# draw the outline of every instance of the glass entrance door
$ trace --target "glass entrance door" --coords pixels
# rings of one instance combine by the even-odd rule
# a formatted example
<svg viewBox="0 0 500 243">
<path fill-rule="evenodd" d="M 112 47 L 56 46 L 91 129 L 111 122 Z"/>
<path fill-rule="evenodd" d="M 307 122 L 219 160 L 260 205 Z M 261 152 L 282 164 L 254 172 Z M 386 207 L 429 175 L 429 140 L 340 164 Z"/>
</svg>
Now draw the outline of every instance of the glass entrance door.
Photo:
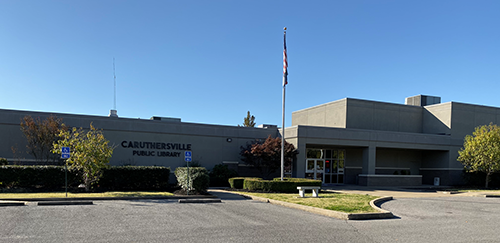
<svg viewBox="0 0 500 243">
<path fill-rule="evenodd" d="M 337 175 L 337 183 L 339 184 L 343 184 L 344 182 L 344 160 L 342 159 L 343 160 L 338 160 Z"/>
<path fill-rule="evenodd" d="M 325 170 L 324 183 L 329 184 L 343 184 L 344 182 L 345 155 L 345 150 L 331 149 L 333 150 L 325 150 Z"/>
<path fill-rule="evenodd" d="M 321 159 L 307 159 L 306 164 L 306 178 L 319 180 L 324 181 L 324 173 L 325 161 Z"/>
<path fill-rule="evenodd" d="M 345 163 L 346 151 L 343 149 L 328 149 L 310 148 L 305 151 L 307 152 L 305 177 L 312 179 L 322 180 L 323 183 L 330 184 L 344 184 L 344 175 Z"/>
</svg>

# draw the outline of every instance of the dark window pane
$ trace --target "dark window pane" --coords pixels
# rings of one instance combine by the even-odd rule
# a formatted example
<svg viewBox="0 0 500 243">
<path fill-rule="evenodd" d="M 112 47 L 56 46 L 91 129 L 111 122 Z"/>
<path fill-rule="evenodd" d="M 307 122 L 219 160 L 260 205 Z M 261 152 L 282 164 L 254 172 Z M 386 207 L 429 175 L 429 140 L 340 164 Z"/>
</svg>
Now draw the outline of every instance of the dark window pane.
<svg viewBox="0 0 500 243">
<path fill-rule="evenodd" d="M 307 163 L 307 170 L 312 171 L 310 170 L 314 170 L 314 162 L 316 161 L 312 160 L 308 160 Z"/>
<path fill-rule="evenodd" d="M 326 159 L 330 159 L 332 155 L 332 151 L 330 150 L 326 150 L 325 153 L 325 157 Z"/>
<path fill-rule="evenodd" d="M 327 173 L 331 173 L 331 165 L 332 165 L 330 160 L 326 160 L 325 163 L 325 172 Z"/>
<path fill-rule="evenodd" d="M 337 150 L 333 150 L 332 153 L 332 159 L 336 159 L 337 157 L 338 151 Z"/>
<path fill-rule="evenodd" d="M 325 179 L 324 183 L 331 183 L 331 175 L 327 174 L 325 174 Z"/>
<path fill-rule="evenodd" d="M 344 159 L 345 155 L 345 151 L 343 150 L 339 150 L 339 153 L 338 158 L 342 160 Z"/>
<path fill-rule="evenodd" d="M 322 151 L 319 149 L 308 149 L 307 152 L 307 158 L 322 158 Z"/>
</svg>

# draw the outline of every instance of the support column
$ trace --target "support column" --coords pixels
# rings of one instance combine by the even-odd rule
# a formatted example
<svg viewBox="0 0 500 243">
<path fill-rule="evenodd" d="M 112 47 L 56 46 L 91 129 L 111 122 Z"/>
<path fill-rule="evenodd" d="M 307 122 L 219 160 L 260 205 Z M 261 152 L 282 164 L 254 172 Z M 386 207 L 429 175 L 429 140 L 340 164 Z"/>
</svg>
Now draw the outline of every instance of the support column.
<svg viewBox="0 0 500 243">
<path fill-rule="evenodd" d="M 302 141 L 304 140 L 297 139 L 297 140 L 296 144 L 294 144 L 299 152 L 297 155 L 296 159 L 296 165 L 292 169 L 296 172 L 295 177 L 300 178 L 305 178 L 306 162 L 306 143 Z"/>
<path fill-rule="evenodd" d="M 362 174 L 375 174 L 376 158 L 376 147 L 372 145 L 371 145 L 367 148 L 363 149 L 363 161 Z"/>
</svg>

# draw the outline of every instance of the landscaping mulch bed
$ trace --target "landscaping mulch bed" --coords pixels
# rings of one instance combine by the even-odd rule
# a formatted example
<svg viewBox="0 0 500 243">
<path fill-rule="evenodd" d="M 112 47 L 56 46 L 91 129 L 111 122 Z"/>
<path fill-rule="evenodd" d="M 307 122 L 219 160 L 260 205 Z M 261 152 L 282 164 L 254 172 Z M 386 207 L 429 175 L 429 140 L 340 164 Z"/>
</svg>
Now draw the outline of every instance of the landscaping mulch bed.
<svg viewBox="0 0 500 243">
<path fill-rule="evenodd" d="M 187 195 L 187 191 L 184 189 L 178 189 L 180 190 L 176 190 L 172 193 L 175 195 L 183 195 L 181 196 Z M 209 193 L 205 192 L 189 191 L 189 195 L 210 195 Z"/>
</svg>

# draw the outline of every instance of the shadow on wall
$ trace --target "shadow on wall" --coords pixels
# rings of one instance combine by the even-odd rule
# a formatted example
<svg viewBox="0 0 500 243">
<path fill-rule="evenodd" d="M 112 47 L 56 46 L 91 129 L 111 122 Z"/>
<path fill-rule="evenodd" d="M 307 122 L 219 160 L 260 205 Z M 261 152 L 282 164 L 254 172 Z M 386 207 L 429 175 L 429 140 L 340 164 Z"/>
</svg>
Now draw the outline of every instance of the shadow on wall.
<svg viewBox="0 0 500 243">
<path fill-rule="evenodd" d="M 270 179 L 274 178 L 281 177 L 281 173 L 278 169 L 278 171 L 274 173 L 271 173 L 268 177 L 266 172 L 262 173 L 256 168 L 255 167 L 244 164 L 240 164 L 237 168 L 237 173 L 238 173 L 240 177 L 257 177 L 266 179 Z"/>
<path fill-rule="evenodd" d="M 423 109 L 423 133 L 431 134 L 446 135 L 450 135 L 451 133 L 451 129 L 437 116 L 426 109 Z M 442 114 L 449 117 L 447 118 L 451 120 L 451 114 Z M 448 113 L 450 112 L 445 112 Z"/>
</svg>

